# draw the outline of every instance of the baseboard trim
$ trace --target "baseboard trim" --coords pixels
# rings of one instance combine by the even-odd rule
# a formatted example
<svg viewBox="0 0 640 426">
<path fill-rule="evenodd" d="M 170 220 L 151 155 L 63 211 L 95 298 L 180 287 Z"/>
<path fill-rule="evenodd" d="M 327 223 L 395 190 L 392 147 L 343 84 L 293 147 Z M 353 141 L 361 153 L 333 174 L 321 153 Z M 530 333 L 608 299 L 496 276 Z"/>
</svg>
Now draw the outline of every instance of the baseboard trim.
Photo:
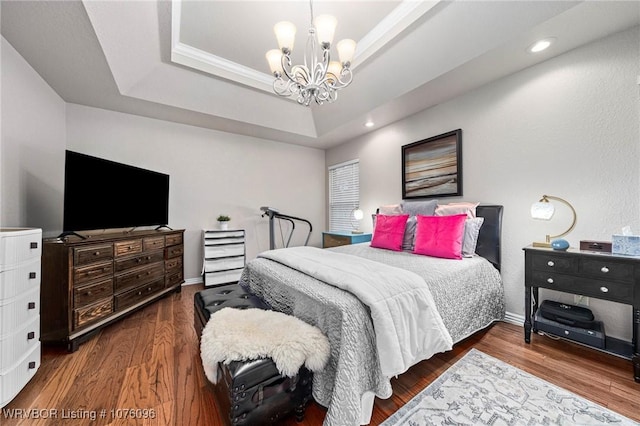
<svg viewBox="0 0 640 426">
<path fill-rule="evenodd" d="M 184 286 L 197 284 L 201 284 L 202 282 L 202 277 L 197 277 L 199 278 L 193 278 L 185 279 L 185 282 L 181 285 Z"/>
<path fill-rule="evenodd" d="M 504 320 L 505 322 L 520 326 L 523 326 L 525 318 L 524 315 L 521 315 L 509 312 L 507 312 L 506 311 Z"/>
</svg>

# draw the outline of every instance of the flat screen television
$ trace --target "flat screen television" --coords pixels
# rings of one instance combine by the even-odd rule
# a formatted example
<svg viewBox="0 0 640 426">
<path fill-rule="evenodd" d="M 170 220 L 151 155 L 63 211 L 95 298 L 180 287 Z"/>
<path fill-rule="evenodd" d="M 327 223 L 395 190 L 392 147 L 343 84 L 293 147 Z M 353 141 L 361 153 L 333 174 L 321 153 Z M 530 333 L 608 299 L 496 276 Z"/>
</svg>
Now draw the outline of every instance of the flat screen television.
<svg viewBox="0 0 640 426">
<path fill-rule="evenodd" d="M 146 226 L 164 226 L 168 225 L 169 175 L 67 150 L 65 156 L 64 210 L 63 215 L 63 235 L 81 231 L 115 228 L 124 228 Z"/>
</svg>

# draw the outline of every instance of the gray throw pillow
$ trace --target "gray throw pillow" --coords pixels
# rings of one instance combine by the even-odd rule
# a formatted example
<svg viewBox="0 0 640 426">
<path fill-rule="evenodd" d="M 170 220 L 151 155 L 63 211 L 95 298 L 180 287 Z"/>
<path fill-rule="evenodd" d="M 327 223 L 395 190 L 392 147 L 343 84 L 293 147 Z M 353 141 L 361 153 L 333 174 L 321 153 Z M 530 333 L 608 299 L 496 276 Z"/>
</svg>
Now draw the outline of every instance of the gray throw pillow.
<svg viewBox="0 0 640 426">
<path fill-rule="evenodd" d="M 471 219 L 465 219 L 465 228 L 464 232 L 463 241 L 462 253 L 463 257 L 472 257 L 475 253 L 476 248 L 480 229 L 484 221 L 484 217 L 478 217 Z"/>
</svg>

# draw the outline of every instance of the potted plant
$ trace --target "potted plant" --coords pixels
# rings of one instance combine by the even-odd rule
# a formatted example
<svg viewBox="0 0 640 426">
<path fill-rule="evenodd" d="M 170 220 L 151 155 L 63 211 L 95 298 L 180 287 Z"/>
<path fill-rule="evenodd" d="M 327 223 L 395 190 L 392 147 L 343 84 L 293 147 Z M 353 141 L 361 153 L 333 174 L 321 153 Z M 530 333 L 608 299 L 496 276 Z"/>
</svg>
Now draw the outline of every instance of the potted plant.
<svg viewBox="0 0 640 426">
<path fill-rule="evenodd" d="M 232 219 L 227 215 L 219 215 L 217 218 L 218 223 L 220 231 L 221 230 L 227 230 L 228 228 L 228 222 Z"/>
</svg>

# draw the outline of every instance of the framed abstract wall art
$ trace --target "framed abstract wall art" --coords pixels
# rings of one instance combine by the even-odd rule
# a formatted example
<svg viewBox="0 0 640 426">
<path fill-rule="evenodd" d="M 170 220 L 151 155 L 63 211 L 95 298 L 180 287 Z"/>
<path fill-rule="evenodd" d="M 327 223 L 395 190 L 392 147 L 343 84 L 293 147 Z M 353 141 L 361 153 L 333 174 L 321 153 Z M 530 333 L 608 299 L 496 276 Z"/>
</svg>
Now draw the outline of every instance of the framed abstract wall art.
<svg viewBox="0 0 640 426">
<path fill-rule="evenodd" d="M 462 195 L 462 155 L 461 148 L 462 130 L 459 129 L 402 146 L 402 199 L 458 196 Z"/>
</svg>

